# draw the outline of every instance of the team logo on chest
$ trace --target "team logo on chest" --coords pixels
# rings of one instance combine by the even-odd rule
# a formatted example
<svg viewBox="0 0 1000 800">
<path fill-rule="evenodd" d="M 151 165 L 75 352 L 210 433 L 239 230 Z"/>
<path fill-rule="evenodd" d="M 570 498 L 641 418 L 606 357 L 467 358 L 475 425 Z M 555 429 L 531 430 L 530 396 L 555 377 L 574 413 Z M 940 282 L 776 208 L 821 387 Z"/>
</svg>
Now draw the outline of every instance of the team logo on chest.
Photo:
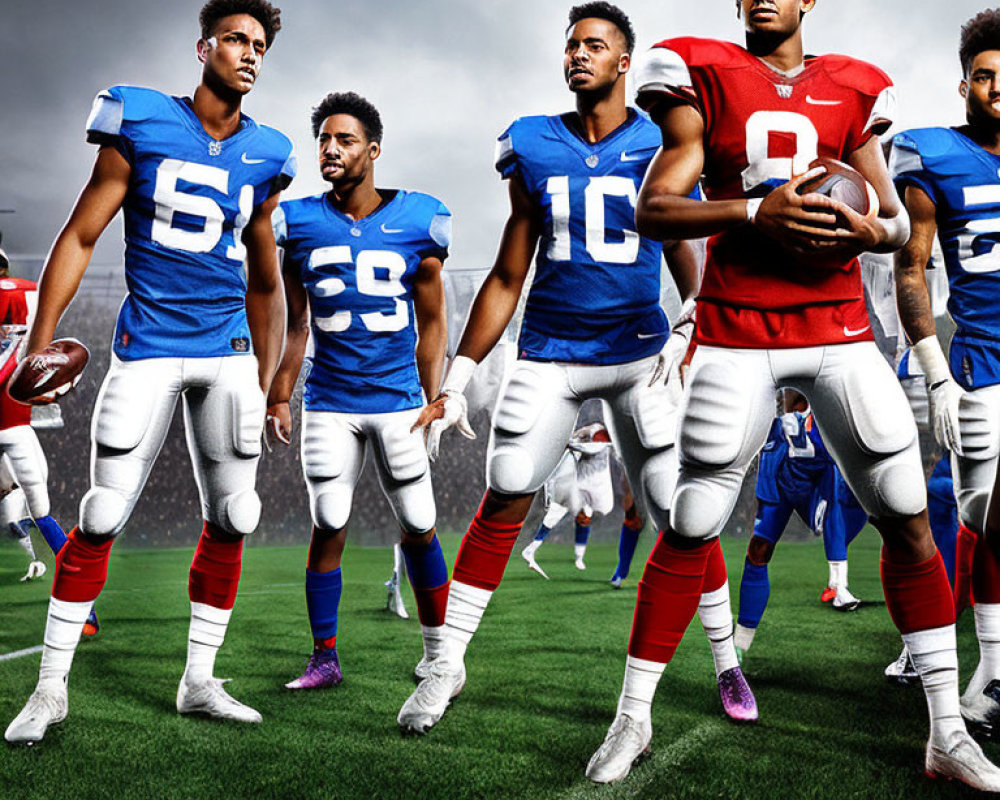
<svg viewBox="0 0 1000 800">
<path fill-rule="evenodd" d="M 599 162 L 599 157 L 595 154 L 590 154 L 585 160 L 586 165 L 590 168 L 596 167 Z"/>
<path fill-rule="evenodd" d="M 792 85 L 780 84 L 774 84 L 775 88 L 780 98 L 785 99 L 790 99 L 792 95 L 794 87 Z"/>
<path fill-rule="evenodd" d="M 208 149 L 209 155 L 214 157 L 221 155 L 222 149 L 222 142 L 214 140 L 209 142 Z"/>
</svg>

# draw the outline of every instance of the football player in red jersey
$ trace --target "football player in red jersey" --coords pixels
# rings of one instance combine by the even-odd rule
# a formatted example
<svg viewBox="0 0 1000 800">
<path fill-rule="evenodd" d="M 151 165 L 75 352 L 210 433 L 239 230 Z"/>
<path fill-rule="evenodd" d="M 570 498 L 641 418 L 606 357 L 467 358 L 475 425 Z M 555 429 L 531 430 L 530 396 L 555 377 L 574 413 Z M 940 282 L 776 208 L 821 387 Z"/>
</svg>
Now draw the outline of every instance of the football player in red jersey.
<svg viewBox="0 0 1000 800">
<path fill-rule="evenodd" d="M 681 471 L 673 499 L 671 521 L 651 553 L 639 589 L 623 689 L 616 719 L 586 772 L 597 783 L 623 778 L 651 740 L 650 705 L 658 681 L 694 613 L 708 553 L 733 508 L 748 464 L 766 440 L 776 388 L 790 385 L 810 399 L 820 430 L 848 483 L 883 536 L 882 575 L 888 609 L 913 655 L 928 701 L 931 725 L 925 760 L 927 774 L 957 778 L 981 790 L 1000 790 L 1000 773 L 966 732 L 960 715 L 953 603 L 944 566 L 931 538 L 915 424 L 902 391 L 872 339 L 856 256 L 863 251 L 893 251 L 907 242 L 910 224 L 892 185 L 877 136 L 891 124 L 893 89 L 887 76 L 871 65 L 843 56 L 804 57 L 800 25 L 817 0 L 743 0 L 737 6 L 746 27 L 746 48 L 715 40 L 684 38 L 661 41 L 637 70 L 638 100 L 662 131 L 663 146 L 648 170 L 636 209 L 639 233 L 662 240 L 709 236 L 707 261 L 697 306 L 697 348 L 686 384 L 678 437 Z M 797 191 L 818 155 L 845 161 L 867 178 L 882 206 L 865 217 L 826 197 Z M 707 203 L 685 198 L 700 178 Z"/>
</svg>

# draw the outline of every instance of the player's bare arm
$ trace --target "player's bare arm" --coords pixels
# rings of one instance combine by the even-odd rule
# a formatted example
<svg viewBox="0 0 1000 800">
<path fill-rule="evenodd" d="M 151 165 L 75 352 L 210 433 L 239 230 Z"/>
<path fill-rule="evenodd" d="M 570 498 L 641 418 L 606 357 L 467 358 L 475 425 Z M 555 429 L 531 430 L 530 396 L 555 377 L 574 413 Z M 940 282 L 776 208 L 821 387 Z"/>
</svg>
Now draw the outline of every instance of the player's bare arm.
<svg viewBox="0 0 1000 800">
<path fill-rule="evenodd" d="M 59 234 L 47 259 L 39 281 L 37 313 L 28 338 L 27 353 L 36 353 L 51 342 L 60 319 L 75 295 L 89 262 L 97 240 L 121 207 L 127 192 L 131 175 L 131 167 L 123 156 L 113 147 L 101 147 L 90 178 L 79 197 L 67 222 Z"/>
<path fill-rule="evenodd" d="M 925 275 L 926 266 L 930 260 L 937 228 L 936 207 L 932 199 L 921 189 L 915 186 L 907 186 L 905 190 L 905 202 L 911 222 L 911 238 L 896 254 L 894 272 L 896 285 L 897 305 L 901 321 L 908 338 L 915 343 L 929 336 L 934 336 L 936 331 Z"/>
<path fill-rule="evenodd" d="M 247 249 L 247 278 L 246 311 L 254 350 L 258 363 L 259 382 L 262 391 L 266 396 L 280 359 L 285 330 L 285 306 L 275 241 L 271 220 L 272 213 L 278 205 L 280 194 L 275 193 L 259 206 L 251 217 L 242 237 Z"/>
<path fill-rule="evenodd" d="M 830 228 L 836 221 L 835 215 L 822 209 L 833 209 L 832 202 L 817 194 L 798 195 L 797 186 L 819 173 L 810 171 L 769 192 L 754 215 L 745 199 L 710 201 L 695 200 L 688 196 L 700 179 L 704 165 L 704 120 L 693 106 L 685 104 L 668 105 L 665 109 L 662 105 L 651 112 L 661 131 L 664 145 L 652 162 L 639 195 L 636 214 L 637 230 L 642 235 L 659 240 L 701 238 L 742 226 L 753 217 L 753 222 L 772 238 L 793 247 L 811 247 L 816 240 L 832 241 Z"/>
<path fill-rule="evenodd" d="M 285 268 L 282 273 L 286 306 L 287 321 L 284 352 L 267 395 L 267 405 L 266 430 L 268 435 L 287 445 L 291 442 L 292 426 L 290 400 L 301 369 L 309 334 L 308 298 L 300 276 Z"/>
<path fill-rule="evenodd" d="M 442 278 L 443 262 L 438 257 L 427 257 L 421 260 L 413 285 L 413 300 L 417 326 L 418 338 L 415 354 L 420 382 L 426 398 L 436 398 L 441 381 L 441 373 L 447 346 L 447 319 L 444 288 Z"/>
</svg>

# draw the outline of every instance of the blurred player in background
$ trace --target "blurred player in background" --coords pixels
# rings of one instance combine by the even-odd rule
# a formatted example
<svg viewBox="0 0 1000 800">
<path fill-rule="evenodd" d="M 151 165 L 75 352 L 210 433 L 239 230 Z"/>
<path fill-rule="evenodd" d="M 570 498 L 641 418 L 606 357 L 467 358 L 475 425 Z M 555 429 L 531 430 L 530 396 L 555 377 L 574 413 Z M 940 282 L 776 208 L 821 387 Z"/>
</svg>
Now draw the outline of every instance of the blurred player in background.
<svg viewBox="0 0 1000 800">
<path fill-rule="evenodd" d="M 576 112 L 518 119 L 499 137 L 496 167 L 509 186 L 511 209 L 494 267 L 478 293 L 440 395 L 420 418 L 429 427 L 428 442 L 433 453 L 443 430 L 456 424 L 468 436 L 465 389 L 476 366 L 497 343 L 514 312 L 537 247 L 536 268 L 525 308 L 518 346 L 519 356 L 495 410 L 487 458 L 487 492 L 466 533 L 455 564 L 445 620 L 445 647 L 429 673 L 402 707 L 397 720 L 404 730 L 423 733 L 436 724 L 465 683 L 464 654 L 500 581 L 533 498 L 561 458 L 582 404 L 591 397 L 603 400 L 609 433 L 634 487 L 643 494 L 645 508 L 660 528 L 665 527 L 676 466 L 672 459 L 679 378 L 676 369 L 689 343 L 682 331 L 672 336 L 659 302 L 661 259 L 665 253 L 683 299 L 689 298 L 697 285 L 698 265 L 689 246 L 656 243 L 636 233 L 634 213 L 638 187 L 660 143 L 654 126 L 626 105 L 626 80 L 635 36 L 627 16 L 615 6 L 597 1 L 571 9 L 563 59 L 565 81 L 576 98 Z M 697 594 L 715 658 L 718 685 L 726 713 L 741 719 L 757 718 L 756 704 L 738 666 L 732 639 L 732 621 L 724 561 L 717 545 L 710 577 L 699 576 Z"/>
<path fill-rule="evenodd" d="M 295 174 L 295 159 L 289 139 L 241 114 L 241 100 L 253 88 L 266 53 L 280 27 L 280 12 L 264 0 L 211 0 L 201 9 L 197 56 L 204 68 L 193 98 L 170 96 L 148 89 L 118 86 L 99 93 L 87 124 L 88 140 L 100 146 L 91 178 L 51 250 L 40 280 L 38 312 L 25 348 L 30 356 L 48 345 L 83 276 L 98 237 L 120 209 L 124 209 L 126 238 L 125 270 L 129 291 L 118 316 L 110 368 L 97 402 L 93 427 L 92 485 L 81 504 L 80 521 L 57 561 L 37 688 L 5 733 L 9 742 L 34 742 L 68 714 L 67 680 L 80 632 L 106 580 L 111 545 L 128 521 L 167 433 L 178 399 L 183 398 L 188 447 L 198 486 L 204 525 L 188 577 L 191 608 L 187 663 L 175 698 L 178 711 L 244 722 L 261 722 L 261 714 L 231 697 L 212 673 L 234 606 L 242 561 L 243 537 L 256 529 L 261 509 L 254 485 L 265 415 L 265 397 L 282 351 L 284 307 L 271 219 L 279 194 Z"/>
<path fill-rule="evenodd" d="M 962 697 L 961 712 L 969 726 L 992 736 L 1000 733 L 1000 558 L 982 536 L 1000 448 L 1000 302 L 1000 176 L 1000 10 L 983 11 L 963 26 L 959 54 L 962 70 L 960 93 L 966 105 L 966 124 L 955 128 L 926 128 L 903 132 L 894 137 L 891 168 L 913 222 L 913 235 L 896 262 L 897 298 L 900 316 L 928 389 L 932 422 L 938 443 L 951 451 L 960 525 L 959 546 L 974 540 L 972 589 L 980 662 Z M 957 328 L 946 359 L 937 337 L 924 275 L 936 235 L 940 238 L 949 280 L 949 310 Z"/>
<path fill-rule="evenodd" d="M 284 249 L 283 273 L 288 307 L 287 347 L 268 399 L 269 431 L 287 445 L 291 434 L 290 398 L 299 374 L 310 330 L 314 347 L 303 396 L 302 463 L 309 494 L 313 526 L 306 571 L 306 596 L 314 648 L 304 674 L 285 685 L 292 690 L 335 686 L 343 679 L 337 650 L 338 614 L 342 586 L 341 560 L 354 493 L 370 445 L 382 487 L 400 527 L 402 553 L 414 591 L 423 634 L 424 656 L 415 671 L 422 677 L 439 651 L 448 589 L 447 567 L 435 531 L 436 512 L 424 436 L 415 425 L 426 398 L 436 394 L 448 339 L 441 273 L 451 240 L 451 214 L 439 200 L 422 193 L 375 188 L 375 163 L 381 153 L 382 123 L 375 106 L 351 92 L 328 95 L 312 112 L 321 175 L 333 186 L 328 193 L 282 203 L 274 216 L 277 243 Z"/>
<path fill-rule="evenodd" d="M 793 512 L 818 536 L 822 535 L 829 568 L 828 582 L 819 599 L 839 611 L 854 611 L 861 603 L 848 589 L 847 548 L 867 522 L 867 516 L 851 493 L 824 444 L 804 396 L 792 390 L 782 390 L 783 413 L 776 417 L 760 456 L 756 488 L 758 503 L 753 532 L 748 545 L 740 588 L 740 601 L 735 643 L 741 657 L 750 647 L 769 600 L 770 586 L 767 566 Z"/>
<path fill-rule="evenodd" d="M 640 586 L 618 714 L 586 772 L 597 783 L 622 779 L 652 740 L 651 705 L 659 678 L 695 612 L 707 560 L 736 501 L 747 466 L 767 439 L 776 388 L 790 386 L 808 397 L 825 442 L 884 542 L 881 567 L 887 606 L 922 676 L 931 722 L 925 757 L 926 772 L 962 780 L 980 789 L 1000 790 L 1000 773 L 966 731 L 960 715 L 953 603 L 944 565 L 931 537 L 916 429 L 902 390 L 874 343 L 855 256 L 864 251 L 893 251 L 909 240 L 909 222 L 893 188 L 877 136 L 891 125 L 894 92 L 888 76 L 869 64 L 842 56 L 805 57 L 801 24 L 817 0 L 741 0 L 736 6 L 745 26 L 746 48 L 713 39 L 670 39 L 655 46 L 637 71 L 638 101 L 661 129 L 663 146 L 647 172 L 636 210 L 639 232 L 665 241 L 711 235 L 698 301 L 696 342 L 678 430 L 680 471 L 669 523 L 650 555 Z M 809 170 L 818 155 L 849 163 L 875 188 L 880 208 L 865 216 L 830 198 L 797 190 L 823 170 Z M 695 202 L 687 196 L 700 180 L 708 201 Z"/>
</svg>

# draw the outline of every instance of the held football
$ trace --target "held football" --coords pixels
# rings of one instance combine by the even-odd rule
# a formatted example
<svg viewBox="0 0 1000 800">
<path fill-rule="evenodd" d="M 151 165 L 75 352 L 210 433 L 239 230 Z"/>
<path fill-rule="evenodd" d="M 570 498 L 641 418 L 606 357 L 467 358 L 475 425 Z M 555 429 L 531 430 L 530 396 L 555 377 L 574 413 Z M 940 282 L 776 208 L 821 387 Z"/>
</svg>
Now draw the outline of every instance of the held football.
<svg viewBox="0 0 1000 800">
<path fill-rule="evenodd" d="M 862 175 L 847 164 L 834 159 L 822 157 L 810 162 L 809 169 L 824 167 L 827 171 L 798 186 L 799 195 L 815 193 L 830 197 L 845 204 L 862 215 L 866 215 L 873 211 L 877 213 L 879 206 L 878 196 L 874 189 Z"/>
<path fill-rule="evenodd" d="M 71 390 L 78 382 L 90 358 L 89 350 L 77 339 L 63 338 L 52 342 L 40 352 L 21 361 L 14 370 L 7 385 L 8 394 L 16 401 L 25 404 L 45 404 L 53 402 Z"/>
</svg>

